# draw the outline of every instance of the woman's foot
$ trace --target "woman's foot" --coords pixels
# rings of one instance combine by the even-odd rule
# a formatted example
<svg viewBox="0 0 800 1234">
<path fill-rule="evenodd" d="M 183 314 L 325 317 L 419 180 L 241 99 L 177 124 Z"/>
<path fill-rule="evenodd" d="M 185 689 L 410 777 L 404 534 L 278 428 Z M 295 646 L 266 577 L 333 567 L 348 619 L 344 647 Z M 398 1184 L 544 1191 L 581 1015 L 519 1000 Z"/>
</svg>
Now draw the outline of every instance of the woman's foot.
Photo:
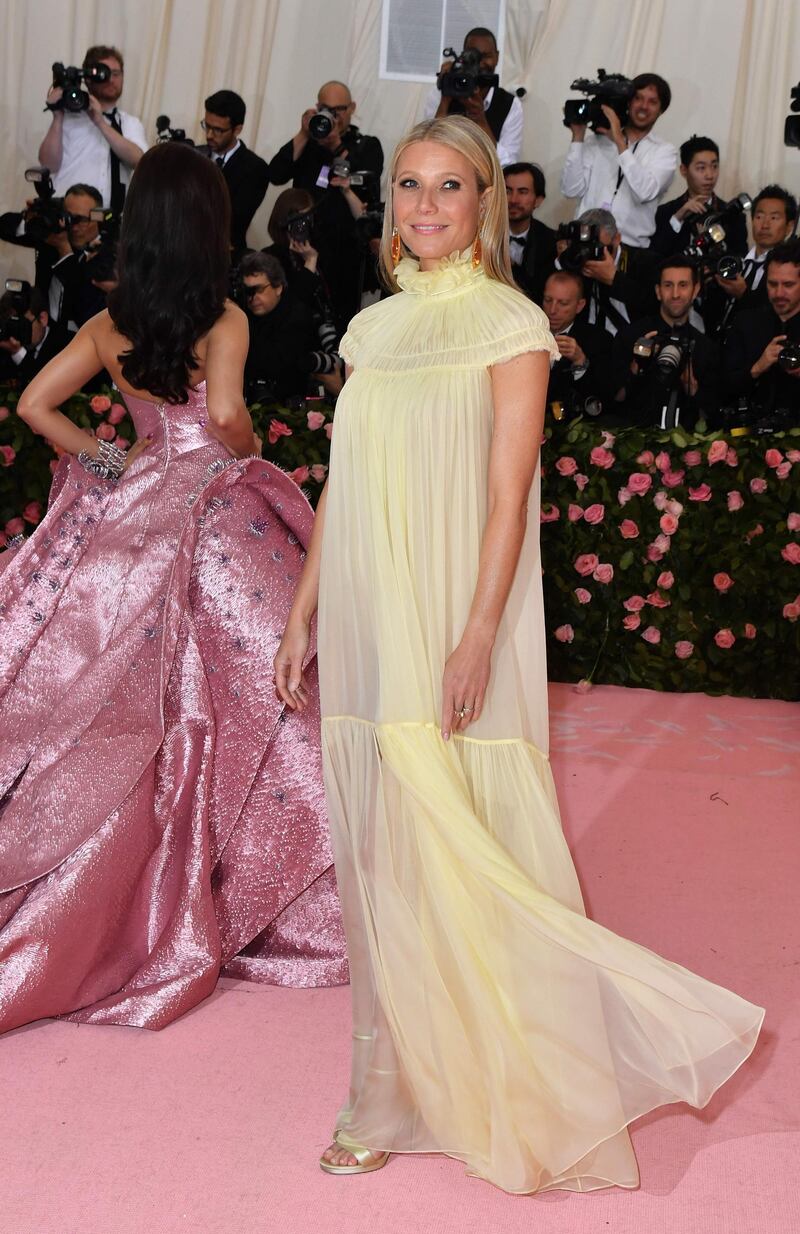
<svg viewBox="0 0 800 1234">
<path fill-rule="evenodd" d="M 328 1173 L 366 1173 L 380 1168 L 387 1162 L 389 1154 L 385 1152 L 376 1152 L 354 1145 L 350 1146 L 340 1143 L 338 1137 L 343 1133 L 338 1133 L 337 1138 L 325 1151 L 320 1159 L 320 1167 Z"/>
</svg>

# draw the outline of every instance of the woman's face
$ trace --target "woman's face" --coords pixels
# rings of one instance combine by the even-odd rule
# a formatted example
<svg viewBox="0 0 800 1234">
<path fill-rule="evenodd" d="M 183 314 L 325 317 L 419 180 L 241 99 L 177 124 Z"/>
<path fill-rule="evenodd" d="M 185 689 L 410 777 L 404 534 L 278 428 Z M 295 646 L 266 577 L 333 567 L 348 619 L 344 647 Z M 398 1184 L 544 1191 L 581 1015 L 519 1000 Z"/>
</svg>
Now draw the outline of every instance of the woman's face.
<svg viewBox="0 0 800 1234">
<path fill-rule="evenodd" d="M 465 157 L 455 149 L 434 141 L 421 141 L 406 147 L 398 161 L 393 187 L 394 222 L 404 243 L 418 258 L 422 270 L 434 268 L 441 259 L 456 251 L 463 251 L 473 243 L 480 221 L 482 200 L 488 190 L 480 194 L 474 169 Z"/>
</svg>

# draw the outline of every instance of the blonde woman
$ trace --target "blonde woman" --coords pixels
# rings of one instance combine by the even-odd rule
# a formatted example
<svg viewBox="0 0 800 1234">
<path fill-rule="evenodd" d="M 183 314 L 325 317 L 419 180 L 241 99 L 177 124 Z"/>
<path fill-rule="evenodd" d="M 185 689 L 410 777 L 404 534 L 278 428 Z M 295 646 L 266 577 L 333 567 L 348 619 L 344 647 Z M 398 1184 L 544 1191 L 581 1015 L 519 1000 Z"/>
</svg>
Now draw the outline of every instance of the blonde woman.
<svg viewBox="0 0 800 1234">
<path fill-rule="evenodd" d="M 560 825 L 549 763 L 544 635 L 539 554 L 539 449 L 550 360 L 558 355 L 542 311 L 515 290 L 510 272 L 503 177 L 491 144 L 471 121 L 453 117 L 424 122 L 399 143 L 392 162 L 381 256 L 394 295 L 354 318 L 340 348 L 352 373 L 338 404 L 330 473 L 302 577 L 275 664 L 277 690 L 290 708 L 303 711 L 310 698 L 302 667 L 317 606 L 326 787 L 351 965 L 354 1026 L 351 1088 L 321 1166 L 332 1174 L 377 1170 L 392 1152 L 442 1152 L 462 1160 L 472 1172 L 511 1192 L 636 1186 L 639 1177 L 626 1125 L 657 1105 L 682 1099 L 701 1107 L 752 1051 L 763 1017 L 761 1009 L 589 921 Z"/>
</svg>

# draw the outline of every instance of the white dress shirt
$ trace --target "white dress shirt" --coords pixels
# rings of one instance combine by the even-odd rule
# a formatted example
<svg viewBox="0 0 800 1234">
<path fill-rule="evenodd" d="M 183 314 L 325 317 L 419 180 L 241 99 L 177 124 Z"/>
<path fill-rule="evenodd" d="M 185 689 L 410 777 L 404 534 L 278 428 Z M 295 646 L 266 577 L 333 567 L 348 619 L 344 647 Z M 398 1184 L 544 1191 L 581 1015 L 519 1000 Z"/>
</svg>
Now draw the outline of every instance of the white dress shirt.
<svg viewBox="0 0 800 1234">
<path fill-rule="evenodd" d="M 530 223 L 528 227 L 524 232 L 517 234 L 509 233 L 509 246 L 510 258 L 512 265 L 521 265 L 524 253 L 524 248 L 527 242 L 530 232 Z"/>
<path fill-rule="evenodd" d="M 678 153 L 673 145 L 649 133 L 620 154 L 612 139 L 588 131 L 583 142 L 572 142 L 562 171 L 560 191 L 569 198 L 579 198 L 576 218 L 588 209 L 601 208 L 612 211 L 624 243 L 636 247 L 646 247 L 655 229 L 655 215 L 659 199 L 670 184 L 678 163 Z"/>
<path fill-rule="evenodd" d="M 496 153 L 502 166 L 520 161 L 522 146 L 523 110 L 520 98 L 514 96 L 510 109 L 502 126 L 496 145 Z M 431 119 L 436 115 L 441 99 L 440 91 L 434 87 L 427 96 L 424 111 L 424 119 Z M 489 109 L 494 93 L 493 86 L 488 92 L 483 104 L 485 113 Z"/>
<path fill-rule="evenodd" d="M 52 175 L 56 195 L 63 196 L 69 188 L 78 183 L 88 184 L 96 188 L 101 195 L 105 206 L 110 204 L 111 183 L 110 144 L 85 112 L 68 113 L 64 114 L 62 134 L 62 156 L 60 169 Z M 138 118 L 117 109 L 117 115 L 123 136 L 145 151 L 148 147 L 144 127 Z M 120 159 L 120 181 L 127 186 L 132 170 Z"/>
</svg>

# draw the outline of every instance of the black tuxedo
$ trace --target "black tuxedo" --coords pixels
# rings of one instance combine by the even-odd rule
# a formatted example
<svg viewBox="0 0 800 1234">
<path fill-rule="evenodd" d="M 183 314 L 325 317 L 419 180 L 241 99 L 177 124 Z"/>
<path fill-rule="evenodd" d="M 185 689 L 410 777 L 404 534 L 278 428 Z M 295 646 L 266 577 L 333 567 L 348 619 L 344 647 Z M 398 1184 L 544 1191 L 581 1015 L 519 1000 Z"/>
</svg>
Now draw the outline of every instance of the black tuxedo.
<svg viewBox="0 0 800 1234">
<path fill-rule="evenodd" d="M 737 314 L 726 338 L 723 354 L 723 376 L 726 393 L 733 399 L 746 394 L 754 406 L 764 411 L 770 411 L 776 408 L 790 408 L 797 413 L 796 423 L 800 425 L 800 377 L 791 377 L 776 362 L 758 378 L 753 380 L 750 370 L 772 339 L 785 334 L 789 340 L 800 344 L 800 312 L 784 323 L 780 319 L 768 301 L 765 306 Z"/>
<path fill-rule="evenodd" d="M 39 371 L 70 342 L 72 336 L 57 324 L 49 325 L 48 332 L 36 355 L 33 347 L 29 347 L 21 363 L 15 364 L 9 355 L 4 354 L 2 378 L 22 387 L 28 384 Z"/>
<path fill-rule="evenodd" d="M 686 393 L 682 384 L 678 385 L 678 422 L 691 430 L 698 418 L 713 415 L 718 409 L 720 398 L 719 378 L 720 356 L 717 344 L 688 323 L 681 326 L 671 325 L 658 313 L 637 320 L 619 332 L 614 341 L 612 357 L 612 382 L 615 392 L 626 391 L 624 400 L 615 403 L 619 425 L 657 425 L 661 408 L 666 400 L 663 387 L 658 387 L 652 362 L 641 366 L 636 374 L 631 372 L 634 342 L 654 330 L 660 335 L 677 335 L 692 340 L 693 348 L 691 361 L 698 388 L 695 397 Z"/>
<path fill-rule="evenodd" d="M 228 188 L 231 204 L 231 243 L 235 254 L 247 249 L 246 233 L 254 215 L 264 199 L 270 180 L 268 164 L 251 150 L 240 140 L 238 148 L 226 161 L 221 169 Z M 199 150 L 214 159 L 218 157 L 209 150 L 207 146 L 201 146 Z"/>
<path fill-rule="evenodd" d="M 682 252 L 693 242 L 704 220 L 711 214 L 725 214 L 720 221 L 726 232 L 726 244 L 728 252 L 744 256 L 748 249 L 746 218 L 741 212 L 715 196 L 705 215 L 690 215 L 682 221 L 680 231 L 675 232 L 670 221 L 673 216 L 688 200 L 689 194 L 687 190 L 681 196 L 658 206 L 655 217 L 655 230 L 650 242 L 650 249 L 661 257 L 669 256 Z"/>
<path fill-rule="evenodd" d="M 512 270 L 515 280 L 522 291 L 531 299 L 541 304 L 545 281 L 554 268 L 556 253 L 556 232 L 539 220 L 531 218 L 529 229 L 522 252 L 521 262 L 517 263 L 512 262 Z M 513 243 L 510 251 L 514 253 Z"/>
<path fill-rule="evenodd" d="M 580 320 L 589 323 L 592 305 L 595 309 L 594 323 L 608 330 L 609 324 L 620 330 L 628 324 L 611 301 L 619 301 L 624 305 L 630 322 L 655 311 L 658 303 L 655 294 L 656 258 L 650 250 L 622 244 L 620 258 L 612 284 L 608 286 L 591 279 L 584 279 L 586 291 L 587 305 L 580 315 Z"/>
<path fill-rule="evenodd" d="M 0 239 L 17 246 L 35 249 L 35 285 L 46 295 L 48 291 L 52 275 L 52 267 L 59 258 L 54 248 L 46 243 L 36 244 L 27 234 L 17 235 L 18 228 L 23 219 L 23 212 L 8 212 L 0 215 Z"/>
<path fill-rule="evenodd" d="M 584 372 L 576 371 L 569 359 L 563 357 L 554 364 L 551 370 L 547 396 L 548 403 L 559 402 L 564 406 L 567 415 L 578 414 L 587 398 L 595 398 L 600 400 L 606 413 L 611 405 L 611 356 L 612 340 L 606 331 L 575 318 L 567 332 L 573 338 L 583 352 L 588 362 Z"/>
</svg>

